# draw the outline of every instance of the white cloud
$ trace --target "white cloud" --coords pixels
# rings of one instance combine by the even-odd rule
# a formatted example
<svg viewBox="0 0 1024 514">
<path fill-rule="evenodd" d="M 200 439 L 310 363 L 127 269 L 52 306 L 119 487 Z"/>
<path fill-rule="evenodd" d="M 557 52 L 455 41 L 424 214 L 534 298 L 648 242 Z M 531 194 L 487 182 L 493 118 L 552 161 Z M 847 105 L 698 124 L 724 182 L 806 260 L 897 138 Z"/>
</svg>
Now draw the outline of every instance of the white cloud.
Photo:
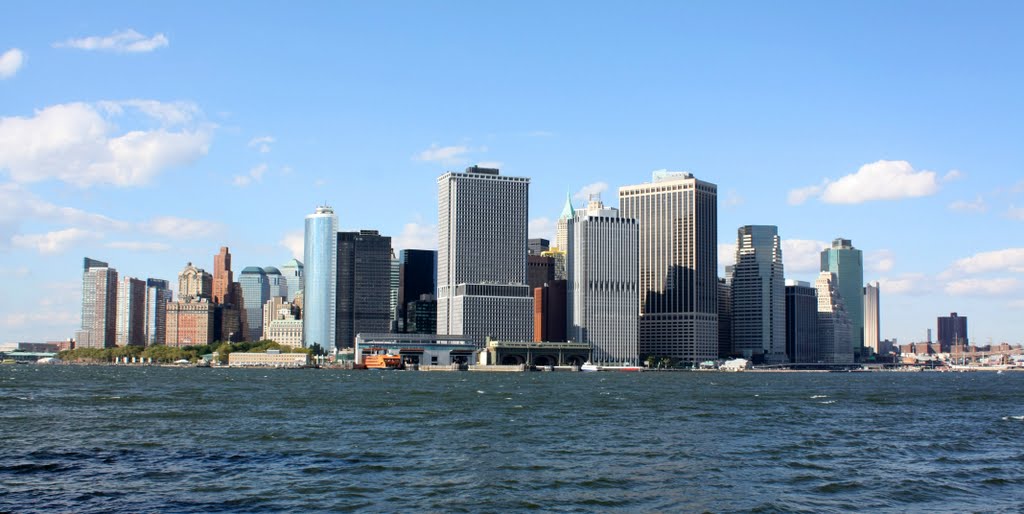
<svg viewBox="0 0 1024 514">
<path fill-rule="evenodd" d="M 877 200 L 890 200 L 928 196 L 936 193 L 940 187 L 934 171 L 916 171 L 909 162 L 881 160 L 861 166 L 856 173 L 844 176 L 834 181 L 828 181 L 822 186 L 811 186 L 791 191 L 789 195 L 789 204 L 797 205 L 816 195 L 825 203 L 838 204 L 857 204 Z"/>
<path fill-rule="evenodd" d="M 294 230 L 285 234 L 279 242 L 279 244 L 285 247 L 295 259 L 302 261 L 304 260 L 304 232 L 301 230 Z"/>
<path fill-rule="evenodd" d="M 736 243 L 718 243 L 717 247 L 718 255 L 718 265 L 723 268 L 729 266 L 735 265 L 735 261 Z"/>
<path fill-rule="evenodd" d="M 437 249 L 438 237 L 437 226 L 414 222 L 410 222 L 405 224 L 400 235 L 392 238 L 392 245 L 396 252 L 403 249 L 422 249 L 433 250 Z"/>
<path fill-rule="evenodd" d="M 572 198 L 585 202 L 589 201 L 590 196 L 595 194 L 600 195 L 608 189 L 609 185 L 604 182 L 595 182 L 584 186 L 575 193 Z"/>
<path fill-rule="evenodd" d="M 969 257 L 957 260 L 953 266 L 955 270 L 971 274 L 991 272 L 1005 272 L 1009 271 L 1024 272 L 1024 248 L 1011 248 L 1001 250 L 978 253 Z"/>
<path fill-rule="evenodd" d="M 885 273 L 891 271 L 895 265 L 895 257 L 892 251 L 885 249 L 869 252 L 864 257 L 866 267 L 869 271 Z"/>
<path fill-rule="evenodd" d="M 942 178 L 942 182 L 950 182 L 958 180 L 964 177 L 964 175 L 961 171 L 954 169 L 946 173 Z"/>
<path fill-rule="evenodd" d="M 95 240 L 102 238 L 102 234 L 77 228 L 68 228 L 66 229 L 40 234 L 15 235 L 11 238 L 11 242 L 15 247 L 35 250 L 42 254 L 58 254 L 81 242 Z"/>
<path fill-rule="evenodd" d="M 933 293 L 935 280 L 921 273 L 909 273 L 894 277 L 889 277 L 878 279 L 879 286 L 881 290 L 881 295 L 903 295 L 916 296 Z"/>
<path fill-rule="evenodd" d="M 0 318 L 0 326 L 7 329 L 12 329 L 41 324 L 51 330 L 69 330 L 80 324 L 81 320 L 80 316 L 80 312 L 65 310 L 60 311 L 48 310 L 41 312 L 38 309 L 31 312 L 25 312 L 9 313 Z"/>
<path fill-rule="evenodd" d="M 107 248 L 141 252 L 162 252 L 170 250 L 171 246 L 165 243 L 153 242 L 123 241 L 115 241 L 105 244 Z"/>
<path fill-rule="evenodd" d="M 439 162 L 446 165 L 457 165 L 467 162 L 466 156 L 471 150 L 466 146 L 462 145 L 441 147 L 434 143 L 431 147 L 414 156 L 414 160 L 429 162 Z"/>
<path fill-rule="evenodd" d="M 244 187 L 249 185 L 252 183 L 258 183 L 262 181 L 262 178 L 269 167 L 265 164 L 261 164 L 250 169 L 248 173 L 244 175 L 237 175 L 233 177 L 233 184 L 238 187 Z"/>
<path fill-rule="evenodd" d="M 1024 221 L 1024 207 L 1019 208 L 1012 204 L 1007 210 L 1006 215 L 1008 218 L 1020 221 Z"/>
<path fill-rule="evenodd" d="M 1010 294 L 1020 290 L 1021 282 L 1015 278 L 994 278 L 992 279 L 964 279 L 953 281 L 947 284 L 945 288 L 945 292 L 950 295 L 957 296 L 997 296 Z"/>
<path fill-rule="evenodd" d="M 196 220 L 171 216 L 162 216 L 140 224 L 140 228 L 149 233 L 173 239 L 180 239 L 201 238 L 215 235 L 222 231 L 223 227 L 217 223 L 200 220 Z"/>
<path fill-rule="evenodd" d="M 12 77 L 16 74 L 23 64 L 25 60 L 24 54 L 20 49 L 12 48 L 0 55 L 0 80 Z"/>
<path fill-rule="evenodd" d="M 1024 310 L 1024 300 L 1014 300 L 1009 303 L 1009 306 L 1014 309 L 1020 309 Z"/>
<path fill-rule="evenodd" d="M 528 233 L 530 238 L 543 238 L 553 242 L 555 239 L 555 233 L 557 225 L 556 221 L 546 217 L 541 217 L 529 221 L 528 228 Z"/>
<path fill-rule="evenodd" d="M 99 184 L 122 186 L 144 185 L 167 169 L 187 165 L 207 153 L 210 141 L 209 128 L 183 128 L 177 131 L 169 130 L 169 126 L 191 121 L 199 109 L 189 104 L 160 102 L 144 100 L 130 100 L 121 102 L 79 103 L 59 104 L 36 111 L 32 117 L 0 117 L 0 169 L 7 169 L 13 181 L 23 183 L 55 179 L 83 187 Z M 118 128 L 110 118 L 125 114 L 125 108 L 141 112 L 148 121 L 161 122 L 161 126 L 144 130 L 133 130 L 117 134 Z"/>
<path fill-rule="evenodd" d="M 271 136 L 262 136 L 260 137 L 256 137 L 249 141 L 248 146 L 251 148 L 255 148 L 261 153 L 269 153 L 271 150 L 270 145 L 274 143 L 275 139 Z"/>
<path fill-rule="evenodd" d="M 58 206 L 43 200 L 17 184 L 8 183 L 0 185 L 0 225 L 16 225 L 27 218 L 36 221 L 47 221 L 65 225 L 72 225 L 97 230 L 126 230 L 131 228 L 131 223 L 117 220 L 98 214 L 92 213 L 75 208 Z"/>
<path fill-rule="evenodd" d="M 988 206 L 984 199 L 981 195 L 977 195 L 974 201 L 958 200 L 949 204 L 948 208 L 953 211 L 967 213 L 983 213 L 988 210 Z"/>
<path fill-rule="evenodd" d="M 820 270 L 820 254 L 822 250 L 829 247 L 829 243 L 813 240 L 791 239 L 782 239 L 783 260 L 784 268 L 787 273 L 794 272 L 816 272 Z"/>
<path fill-rule="evenodd" d="M 475 165 L 481 168 L 486 168 L 501 169 L 504 163 L 500 161 L 481 161 Z"/>
<path fill-rule="evenodd" d="M 110 36 L 92 36 L 53 43 L 54 48 L 71 48 L 83 50 L 89 50 L 110 51 L 120 53 L 138 53 L 149 52 L 169 45 L 169 41 L 164 34 L 158 33 L 151 37 L 147 37 L 132 29 L 113 32 Z"/>
</svg>

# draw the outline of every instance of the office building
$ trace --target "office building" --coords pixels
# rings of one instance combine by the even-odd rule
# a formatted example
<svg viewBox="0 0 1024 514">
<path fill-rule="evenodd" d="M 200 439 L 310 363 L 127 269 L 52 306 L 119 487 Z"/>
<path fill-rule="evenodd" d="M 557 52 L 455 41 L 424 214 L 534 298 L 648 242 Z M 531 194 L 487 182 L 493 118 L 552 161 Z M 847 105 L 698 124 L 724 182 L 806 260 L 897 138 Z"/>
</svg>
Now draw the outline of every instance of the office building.
<svg viewBox="0 0 1024 514">
<path fill-rule="evenodd" d="M 401 263 L 399 259 L 395 257 L 393 248 L 391 252 L 389 311 L 391 316 L 390 323 L 390 332 L 402 332 L 401 325 L 405 325 L 403 320 L 400 324 L 400 313 L 401 309 L 398 306 L 398 300 L 400 285 L 400 275 Z"/>
<path fill-rule="evenodd" d="M 145 345 L 165 344 L 166 324 L 166 311 L 167 305 L 172 299 L 172 292 L 167 280 L 148 278 L 146 283 L 145 328 Z"/>
<path fill-rule="evenodd" d="M 302 262 L 292 259 L 280 268 L 287 292 L 287 298 L 289 302 L 294 301 L 295 297 L 303 288 L 303 272 L 304 268 Z"/>
<path fill-rule="evenodd" d="M 555 280 L 555 259 L 550 256 L 535 255 L 531 253 L 527 257 L 527 261 L 528 275 L 527 282 L 531 289 L 535 289 L 544 285 L 544 284 Z M 546 250 L 543 252 L 550 252 Z"/>
<path fill-rule="evenodd" d="M 307 347 L 319 346 L 328 351 L 335 350 L 337 301 L 337 246 L 338 220 L 330 206 L 317 207 L 314 213 L 305 217 L 303 296 L 303 344 Z"/>
<path fill-rule="evenodd" d="M 854 354 L 850 342 L 853 332 L 852 325 L 841 295 L 838 290 L 836 276 L 832 273 L 822 270 L 815 284 L 817 299 L 817 343 L 816 362 L 845 364 L 854 362 Z"/>
<path fill-rule="evenodd" d="M 567 191 L 566 200 L 562 210 L 556 223 L 555 247 L 562 252 L 567 252 L 569 244 L 568 237 L 568 227 L 575 214 L 575 210 L 572 204 L 571 196 Z"/>
<path fill-rule="evenodd" d="M 186 267 L 178 274 L 179 290 L 178 295 L 179 301 L 185 302 L 202 298 L 211 299 L 213 290 L 213 277 L 203 269 L 195 267 L 191 262 L 188 262 Z"/>
<path fill-rule="evenodd" d="M 864 328 L 863 259 L 861 250 L 854 248 L 850 239 L 837 238 L 833 242 L 831 248 L 826 249 L 821 252 L 821 265 L 820 270 L 830 272 L 835 275 L 835 286 L 846 308 L 851 326 L 851 351 L 856 359 L 860 359 L 863 351 L 864 339 Z"/>
<path fill-rule="evenodd" d="M 198 298 L 187 302 L 182 301 L 167 303 L 166 314 L 166 345 L 176 347 L 196 346 L 209 344 L 215 341 L 217 321 L 216 317 L 217 307 L 206 298 Z"/>
<path fill-rule="evenodd" d="M 415 301 L 419 301 L 423 295 L 431 295 L 434 322 L 431 324 L 436 328 L 436 298 L 434 297 L 436 290 L 437 262 L 437 252 L 429 250 L 407 249 L 399 252 L 399 288 L 398 295 L 399 319 L 403 321 L 400 326 L 401 331 L 409 333 L 434 333 L 432 332 L 422 332 L 425 328 L 415 331 L 411 328 L 411 320 L 408 312 L 408 305 Z"/>
<path fill-rule="evenodd" d="M 409 302 L 406 306 L 406 318 L 407 322 L 406 329 L 407 333 L 414 334 L 436 334 L 437 328 L 437 304 L 436 297 L 431 294 L 423 294 L 416 300 Z"/>
<path fill-rule="evenodd" d="M 550 242 L 548 239 L 540 238 L 529 238 L 528 241 L 528 255 L 540 255 L 541 253 L 550 249 Z"/>
<path fill-rule="evenodd" d="M 472 166 L 463 173 L 449 172 L 438 178 L 439 222 L 437 331 L 439 335 L 465 335 L 517 341 L 531 341 L 533 334 L 533 296 L 527 282 L 527 239 L 529 178 L 501 176 L 498 170 Z"/>
<path fill-rule="evenodd" d="M 271 266 L 263 267 L 263 270 L 266 276 L 269 290 L 269 297 L 273 297 L 278 296 L 283 297 L 287 297 L 287 283 L 281 272 L 278 268 Z"/>
<path fill-rule="evenodd" d="M 233 302 L 230 297 L 231 285 L 233 282 L 233 274 L 231 266 L 231 255 L 228 247 L 221 247 L 219 253 L 214 256 L 213 286 L 212 295 L 212 301 L 216 304 L 232 304 Z"/>
<path fill-rule="evenodd" d="M 534 289 L 534 342 L 567 342 L 567 282 L 563 280 L 553 280 Z"/>
<path fill-rule="evenodd" d="M 391 254 L 391 237 L 382 236 L 375 230 L 361 230 L 357 232 L 341 232 L 337 234 L 337 278 L 336 343 L 338 348 L 354 348 L 356 334 L 361 333 L 388 333 L 391 329 Z"/>
<path fill-rule="evenodd" d="M 146 318 L 146 282 L 132 277 L 124 277 L 118 283 L 117 297 L 116 334 L 115 342 L 117 346 L 146 346 L 145 336 Z"/>
<path fill-rule="evenodd" d="M 942 316 L 937 318 L 937 342 L 943 352 L 949 352 L 953 345 L 969 345 L 967 318 L 966 316 L 959 316 L 955 311 L 948 316 Z"/>
<path fill-rule="evenodd" d="M 242 288 L 243 300 L 241 307 L 245 310 L 246 320 L 245 332 L 250 341 L 260 341 L 263 336 L 263 306 L 270 298 L 270 284 L 266 273 L 261 267 L 250 266 L 243 269 L 238 280 Z"/>
<path fill-rule="evenodd" d="M 302 330 L 303 324 L 300 318 L 300 311 L 298 307 L 291 303 L 284 297 L 274 297 L 265 304 L 264 311 L 264 339 L 273 341 L 285 346 L 296 347 L 302 346 Z"/>
<path fill-rule="evenodd" d="M 83 274 L 82 315 L 81 331 L 76 332 L 76 347 L 83 348 L 107 348 L 116 346 L 116 320 L 118 277 L 117 271 L 104 262 L 84 257 Z"/>
<path fill-rule="evenodd" d="M 880 344 L 881 340 L 880 333 L 880 295 L 879 282 L 872 284 L 867 284 L 864 288 L 863 302 L 864 308 L 864 343 L 865 349 L 868 353 L 875 354 L 883 353 Z"/>
<path fill-rule="evenodd" d="M 732 306 L 731 285 L 732 265 L 726 268 L 726 278 L 718 278 L 718 316 L 719 336 L 718 354 L 720 358 L 732 357 L 733 342 L 732 341 Z"/>
<path fill-rule="evenodd" d="M 818 351 L 818 302 L 816 289 L 808 282 L 789 280 L 785 281 L 786 353 L 793 363 L 815 363 L 819 362 Z"/>
<path fill-rule="evenodd" d="M 271 322 L 278 319 L 288 319 L 284 316 L 290 316 L 295 319 L 301 319 L 301 311 L 297 305 L 287 301 L 286 297 L 280 296 L 272 297 L 263 305 L 263 332 L 266 334 Z"/>
<path fill-rule="evenodd" d="M 716 358 L 718 354 L 717 247 L 717 185 L 696 179 L 691 173 L 659 171 L 655 172 L 651 183 L 623 187 L 619 189 L 622 216 L 636 220 L 639 230 L 639 290 L 640 312 L 638 345 L 641 359 L 651 356 L 668 357 L 676 364 L 691 365 Z"/>
<path fill-rule="evenodd" d="M 732 328 L 733 354 L 756 362 L 783 363 L 788 361 L 785 350 L 785 284 L 781 243 L 776 226 L 748 225 L 738 228 L 736 252 L 731 284 L 732 308 Z"/>
<path fill-rule="evenodd" d="M 601 363 L 639 363 L 638 339 L 638 228 L 635 220 L 622 216 L 618 209 L 606 207 L 595 194 L 585 208 L 577 210 L 568 225 L 568 291 L 569 339 L 574 342 L 588 344 L 594 361 Z"/>
</svg>

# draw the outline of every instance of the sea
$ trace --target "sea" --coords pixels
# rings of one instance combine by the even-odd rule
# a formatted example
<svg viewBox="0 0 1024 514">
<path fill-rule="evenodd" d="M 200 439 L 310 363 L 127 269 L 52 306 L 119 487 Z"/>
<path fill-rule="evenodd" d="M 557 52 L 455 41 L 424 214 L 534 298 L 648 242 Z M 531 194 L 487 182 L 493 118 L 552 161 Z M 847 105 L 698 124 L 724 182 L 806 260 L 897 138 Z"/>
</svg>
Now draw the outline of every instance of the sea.
<svg viewBox="0 0 1024 514">
<path fill-rule="evenodd" d="M 706 372 L 589 373 L 548 372 L 508 373 L 243 369 L 34 365 L 0 365 L 0 512 L 518 512 L 1021 512 L 1024 508 L 1024 373 L 728 373 Z"/>
</svg>

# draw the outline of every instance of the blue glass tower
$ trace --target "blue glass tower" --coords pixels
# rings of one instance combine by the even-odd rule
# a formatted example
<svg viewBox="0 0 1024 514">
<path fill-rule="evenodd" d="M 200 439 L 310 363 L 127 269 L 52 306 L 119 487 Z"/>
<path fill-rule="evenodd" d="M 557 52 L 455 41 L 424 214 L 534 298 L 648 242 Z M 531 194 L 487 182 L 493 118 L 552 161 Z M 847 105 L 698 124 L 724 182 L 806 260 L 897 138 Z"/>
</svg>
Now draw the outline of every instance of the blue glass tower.
<svg viewBox="0 0 1024 514">
<path fill-rule="evenodd" d="M 833 241 L 831 248 L 826 249 L 821 252 L 821 270 L 833 273 L 836 278 L 836 289 L 844 304 L 849 317 L 851 328 L 852 353 L 858 361 L 863 352 L 864 336 L 864 302 L 863 287 L 864 283 L 863 264 L 863 259 L 861 250 L 854 248 L 851 240 L 838 238 Z"/>
<path fill-rule="evenodd" d="M 270 297 L 270 284 L 266 272 L 259 267 L 251 266 L 242 270 L 239 280 L 242 290 L 243 304 L 246 314 L 246 326 L 248 338 L 253 341 L 263 340 L 263 306 Z"/>
<path fill-rule="evenodd" d="M 321 206 L 305 218 L 304 255 L 304 270 L 303 345 L 309 347 L 318 344 L 327 351 L 333 351 L 336 347 L 336 326 L 337 278 L 337 243 L 338 221 L 333 209 L 327 206 Z"/>
</svg>

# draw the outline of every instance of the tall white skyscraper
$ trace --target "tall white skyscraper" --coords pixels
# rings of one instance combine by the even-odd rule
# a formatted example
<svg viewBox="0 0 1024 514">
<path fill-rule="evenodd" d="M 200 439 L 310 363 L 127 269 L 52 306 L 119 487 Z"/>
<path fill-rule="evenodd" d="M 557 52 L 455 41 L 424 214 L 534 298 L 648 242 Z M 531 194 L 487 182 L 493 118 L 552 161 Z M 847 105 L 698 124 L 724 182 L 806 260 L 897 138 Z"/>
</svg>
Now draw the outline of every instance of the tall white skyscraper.
<svg viewBox="0 0 1024 514">
<path fill-rule="evenodd" d="M 717 284 L 717 185 L 694 178 L 691 173 L 657 171 L 651 183 L 621 187 L 619 193 L 622 216 L 636 220 L 639 230 L 639 294 L 640 310 L 638 346 L 641 359 L 650 356 L 670 357 L 678 364 L 688 365 L 716 358 L 718 353 Z"/>
<path fill-rule="evenodd" d="M 329 353 L 336 349 L 335 334 L 336 305 L 337 297 L 337 245 L 338 220 L 332 208 L 328 206 L 321 206 L 305 218 L 304 255 L 305 266 L 304 271 L 303 346 L 310 347 L 318 344 Z"/>
<path fill-rule="evenodd" d="M 770 363 L 786 363 L 785 288 L 781 242 L 776 226 L 748 225 L 738 228 L 735 264 L 732 269 L 732 329 L 733 353 L 757 361 L 763 360 Z"/>
<path fill-rule="evenodd" d="M 867 284 L 864 288 L 864 318 L 863 322 L 864 332 L 864 347 L 876 355 L 879 351 L 879 344 L 881 340 L 880 333 L 880 293 L 879 284 L 877 281 L 873 284 Z"/>
<path fill-rule="evenodd" d="M 589 344 L 592 349 L 592 361 L 606 363 L 639 363 L 637 342 L 638 302 L 638 276 L 637 259 L 638 229 L 634 220 L 621 216 L 618 209 L 605 207 L 599 199 L 593 197 L 586 208 L 577 210 L 567 226 L 568 262 L 568 303 L 569 341 Z"/>
<path fill-rule="evenodd" d="M 533 297 L 527 281 L 528 178 L 501 176 L 498 170 L 473 166 L 461 173 L 449 172 L 438 178 L 438 219 L 437 333 L 441 335 L 460 335 L 486 337 L 502 340 L 531 341 L 533 336 Z"/>
<path fill-rule="evenodd" d="M 835 274 L 823 270 L 814 284 L 817 290 L 818 310 L 817 332 L 818 338 L 817 362 L 832 363 L 851 363 L 855 360 L 851 344 L 852 334 L 850 319 L 839 291 Z"/>
</svg>

